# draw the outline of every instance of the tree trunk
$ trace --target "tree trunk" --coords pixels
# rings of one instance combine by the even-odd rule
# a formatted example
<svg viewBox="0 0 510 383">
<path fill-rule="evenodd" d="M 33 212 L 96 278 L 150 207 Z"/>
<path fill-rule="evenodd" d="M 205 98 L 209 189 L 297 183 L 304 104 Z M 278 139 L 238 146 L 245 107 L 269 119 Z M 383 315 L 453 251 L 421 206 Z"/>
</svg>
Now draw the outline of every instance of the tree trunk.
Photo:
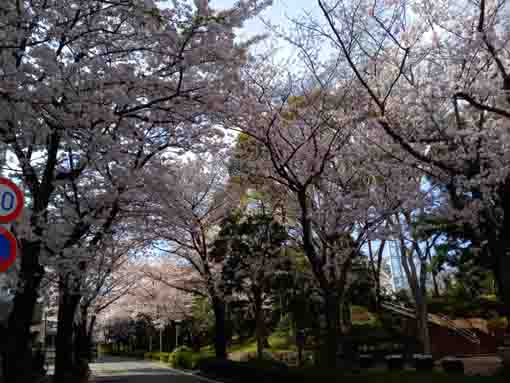
<svg viewBox="0 0 510 383">
<path fill-rule="evenodd" d="M 44 274 L 44 269 L 40 266 L 38 261 L 39 253 L 39 244 L 32 242 L 22 241 L 21 269 L 19 275 L 19 284 L 24 287 L 16 293 L 13 303 L 13 307 L 8 319 L 6 346 L 5 361 L 6 368 L 4 374 L 6 382 L 12 382 L 21 383 L 30 382 L 32 378 L 32 356 L 30 344 L 30 328 L 38 294 L 37 292 L 42 278 Z"/>
<path fill-rule="evenodd" d="M 87 334 L 87 338 L 89 346 L 90 347 L 92 346 L 93 334 L 97 317 L 95 314 L 93 314 L 90 319 L 88 326 Z M 97 355 L 97 352 L 95 355 L 91 355 L 90 362 L 92 361 L 93 357 Z M 90 348 L 89 350 L 89 356 L 90 354 Z"/>
<path fill-rule="evenodd" d="M 436 272 L 432 272 L 432 277 L 434 292 L 434 297 L 438 298 L 439 296 L 440 298 L 440 293 L 437 278 L 437 274 Z"/>
<path fill-rule="evenodd" d="M 426 289 L 426 281 L 427 271 L 425 259 L 424 257 L 420 257 L 420 274 L 418 274 L 413 256 L 413 250 L 407 249 L 403 237 L 401 237 L 400 241 L 401 251 L 401 261 L 410 287 L 415 305 L 416 317 L 416 327 L 418 335 L 418 339 L 421 341 L 423 353 L 428 354 L 431 352 L 431 347 L 429 330 L 428 325 L 428 315 Z M 420 248 L 414 244 L 415 251 L 420 252 Z"/>
<path fill-rule="evenodd" d="M 325 291 L 326 330 L 325 356 L 322 362 L 325 366 L 332 368 L 336 367 L 338 349 L 340 338 L 339 324 L 340 320 L 340 309 L 339 304 L 340 304 L 338 295 L 329 291 Z"/>
<path fill-rule="evenodd" d="M 348 301 L 347 303 L 346 301 L 343 297 L 339 299 L 340 315 L 340 325 L 341 333 L 345 334 L 350 332 L 352 328 L 351 305 Z"/>
<path fill-rule="evenodd" d="M 416 303 L 419 314 L 420 330 L 421 338 L 423 346 L 423 354 L 431 354 L 431 343 L 429 331 L 428 320 L 427 292 L 426 286 L 427 280 L 427 265 L 425 259 L 427 258 L 421 258 L 420 270 L 420 274 L 419 276 L 420 280 L 418 288 L 419 295 L 416 298 Z"/>
<path fill-rule="evenodd" d="M 225 305 L 225 304 L 221 298 L 217 296 L 213 296 L 212 301 L 213 308 L 215 319 L 215 353 L 217 358 L 223 359 L 227 359 L 226 334 Z"/>
<path fill-rule="evenodd" d="M 265 344 L 265 327 L 263 311 L 262 302 L 262 293 L 257 289 L 253 289 L 254 299 L 254 304 L 256 327 L 257 353 L 257 357 L 259 360 L 263 359 L 263 352 Z"/>
<path fill-rule="evenodd" d="M 56 341 L 55 376 L 54 383 L 66 383 L 77 380 L 74 375 L 76 366 L 74 341 L 73 337 L 74 329 L 74 319 L 77 307 L 81 298 L 79 294 L 74 294 L 68 290 L 66 282 L 62 288 L 61 286 L 60 299 L 58 311 L 58 323 Z"/>
<path fill-rule="evenodd" d="M 505 189 L 503 195 L 503 201 L 504 213 L 503 226 L 500 235 L 500 240 L 498 246 L 495 247 L 492 256 L 496 258 L 494 264 L 495 268 L 494 272 L 496 281 L 497 281 L 499 295 L 504 304 L 505 310 L 504 314 L 510 319 L 510 177 L 508 177 L 505 184 Z"/>
<path fill-rule="evenodd" d="M 372 246 L 372 241 L 369 239 L 368 244 L 369 256 L 372 274 L 375 286 L 375 311 L 380 314 L 381 310 L 381 283 L 380 283 L 382 267 L 383 253 L 386 245 L 386 241 L 382 240 L 375 255 Z"/>
<path fill-rule="evenodd" d="M 431 344 L 429 331 L 428 320 L 428 312 L 427 305 L 424 299 L 417 298 L 417 306 L 416 314 L 417 326 L 419 334 L 419 338 L 422 344 L 422 350 L 424 354 L 431 354 Z"/>
<path fill-rule="evenodd" d="M 91 348 L 91 327 L 89 327 L 88 314 L 88 308 L 85 306 L 80 306 L 80 320 L 78 324 L 76 333 L 75 350 L 76 364 L 88 362 L 92 361 Z M 90 322 L 92 322 L 92 317 Z"/>
</svg>

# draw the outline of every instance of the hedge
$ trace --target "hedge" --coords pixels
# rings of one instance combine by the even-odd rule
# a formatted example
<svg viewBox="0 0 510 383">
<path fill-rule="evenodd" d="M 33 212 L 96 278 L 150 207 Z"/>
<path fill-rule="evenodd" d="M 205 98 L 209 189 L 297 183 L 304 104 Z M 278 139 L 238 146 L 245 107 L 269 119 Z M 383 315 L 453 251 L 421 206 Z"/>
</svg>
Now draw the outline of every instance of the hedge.
<svg viewBox="0 0 510 383">
<path fill-rule="evenodd" d="M 168 361 L 172 367 L 176 368 L 189 369 L 193 369 L 196 362 L 196 358 L 194 356 L 193 350 L 185 346 L 181 346 L 172 352 L 168 360 Z"/>
<path fill-rule="evenodd" d="M 99 352 L 102 354 L 113 356 L 119 356 L 130 357 L 139 359 L 143 359 L 145 354 L 145 350 L 136 350 L 132 351 L 122 350 L 114 350 L 112 345 L 110 344 L 100 344 L 99 347 Z"/>
<path fill-rule="evenodd" d="M 248 362 L 237 362 L 229 360 L 224 360 L 212 358 L 206 358 L 198 361 L 196 368 L 201 371 L 204 375 L 219 379 L 224 379 L 248 383 L 259 383 L 267 381 L 282 382 L 290 381 L 290 370 L 286 365 L 280 362 L 265 360 L 255 360 Z"/>
<path fill-rule="evenodd" d="M 143 358 L 146 359 L 150 359 L 160 361 L 167 363 L 168 363 L 169 359 L 170 359 L 171 353 L 167 352 L 146 352 L 143 354 Z"/>
</svg>

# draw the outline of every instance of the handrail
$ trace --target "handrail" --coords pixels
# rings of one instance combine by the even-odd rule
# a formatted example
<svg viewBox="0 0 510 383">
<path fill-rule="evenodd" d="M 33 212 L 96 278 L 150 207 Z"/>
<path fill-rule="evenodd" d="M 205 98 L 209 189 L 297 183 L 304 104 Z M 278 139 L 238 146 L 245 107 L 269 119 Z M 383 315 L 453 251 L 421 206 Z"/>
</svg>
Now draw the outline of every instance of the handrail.
<svg viewBox="0 0 510 383">
<path fill-rule="evenodd" d="M 476 333 L 460 327 L 455 324 L 452 320 L 447 317 L 443 315 L 431 314 L 429 313 L 427 318 L 428 322 L 436 324 L 440 326 L 446 327 L 462 336 L 466 339 L 472 343 L 476 344 L 480 344 L 480 341 Z M 386 309 L 411 318 L 416 319 L 416 314 L 415 310 L 409 308 L 401 305 L 397 305 L 388 302 L 384 302 L 381 306 Z"/>
<path fill-rule="evenodd" d="M 451 319 L 444 315 L 440 314 L 435 314 L 439 317 L 444 321 L 457 328 L 463 332 L 465 332 L 467 335 L 477 339 L 479 344 L 479 341 L 477 336 L 476 333 L 470 330 L 457 326 L 454 321 L 451 320 Z"/>
</svg>

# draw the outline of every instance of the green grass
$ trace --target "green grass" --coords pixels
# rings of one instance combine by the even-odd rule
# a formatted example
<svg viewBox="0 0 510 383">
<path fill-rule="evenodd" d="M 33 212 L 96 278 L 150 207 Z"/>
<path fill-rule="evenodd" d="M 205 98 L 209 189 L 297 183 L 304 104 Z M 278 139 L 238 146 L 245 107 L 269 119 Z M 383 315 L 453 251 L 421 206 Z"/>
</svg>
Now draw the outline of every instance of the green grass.
<svg viewBox="0 0 510 383">
<path fill-rule="evenodd" d="M 296 351 L 296 347 L 288 338 L 285 334 L 274 333 L 270 335 L 268 340 L 270 347 L 265 350 L 270 352 L 281 351 Z M 255 338 L 250 338 L 242 343 L 233 344 L 229 347 L 228 352 L 231 353 L 255 353 L 257 350 L 257 343 Z"/>
</svg>

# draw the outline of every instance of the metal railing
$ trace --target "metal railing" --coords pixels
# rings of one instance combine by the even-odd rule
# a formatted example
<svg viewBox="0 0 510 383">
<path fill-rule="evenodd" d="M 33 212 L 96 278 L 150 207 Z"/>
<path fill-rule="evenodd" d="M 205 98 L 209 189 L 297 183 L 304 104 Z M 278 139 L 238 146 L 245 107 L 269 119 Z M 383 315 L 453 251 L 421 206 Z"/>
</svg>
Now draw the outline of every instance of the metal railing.
<svg viewBox="0 0 510 383">
<path fill-rule="evenodd" d="M 447 317 L 443 315 L 432 314 L 428 314 L 428 322 L 444 327 L 446 327 L 466 339 L 470 342 L 478 345 L 480 344 L 480 340 L 476 334 L 472 331 L 462 328 L 455 324 L 452 320 Z M 413 319 L 417 319 L 415 310 L 401 305 L 397 305 L 389 302 L 384 302 L 386 303 L 382 303 L 382 307 L 385 309 L 396 313 Z"/>
</svg>

